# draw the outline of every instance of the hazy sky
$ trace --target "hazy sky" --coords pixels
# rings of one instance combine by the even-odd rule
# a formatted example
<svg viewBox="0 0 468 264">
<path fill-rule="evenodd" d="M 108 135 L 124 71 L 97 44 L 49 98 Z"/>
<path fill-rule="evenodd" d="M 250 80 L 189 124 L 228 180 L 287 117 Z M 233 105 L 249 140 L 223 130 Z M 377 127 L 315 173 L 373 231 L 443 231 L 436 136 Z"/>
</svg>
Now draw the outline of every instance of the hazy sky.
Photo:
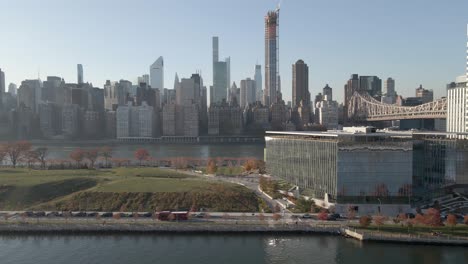
<svg viewBox="0 0 468 264">
<path fill-rule="evenodd" d="M 76 82 L 76 63 L 84 64 L 85 81 L 91 82 L 98 87 L 102 87 L 106 79 L 114 80 L 125 79 L 135 81 L 137 76 L 148 72 L 149 66 L 159 56 L 165 56 L 165 86 L 172 89 L 175 72 L 182 78 L 188 77 L 197 70 L 201 70 L 206 86 L 212 83 L 211 37 L 217 34 L 220 38 L 220 58 L 231 56 L 231 80 L 237 83 L 247 77 L 253 77 L 255 63 L 264 64 L 264 16 L 269 9 L 274 9 L 278 2 L 273 0 L 170 0 L 165 1 L 135 0 L 0 0 L 0 68 L 6 72 L 6 82 L 20 83 L 23 79 L 37 78 L 39 69 L 41 80 L 49 76 L 61 76 L 68 82 Z M 284 0 L 281 6 L 280 23 L 280 70 L 284 97 L 289 101 L 291 97 L 291 64 L 302 58 L 309 66 L 310 91 L 313 97 L 328 83 L 334 90 L 335 98 L 341 101 L 343 97 L 343 86 L 351 74 L 376 75 L 384 79 L 391 76 L 396 80 L 396 91 L 405 96 L 414 96 L 414 89 L 421 84 L 426 88 L 433 89 L 437 97 L 445 95 L 445 85 L 464 73 L 466 54 L 466 32 L 468 1 L 464 0 Z"/>
</svg>

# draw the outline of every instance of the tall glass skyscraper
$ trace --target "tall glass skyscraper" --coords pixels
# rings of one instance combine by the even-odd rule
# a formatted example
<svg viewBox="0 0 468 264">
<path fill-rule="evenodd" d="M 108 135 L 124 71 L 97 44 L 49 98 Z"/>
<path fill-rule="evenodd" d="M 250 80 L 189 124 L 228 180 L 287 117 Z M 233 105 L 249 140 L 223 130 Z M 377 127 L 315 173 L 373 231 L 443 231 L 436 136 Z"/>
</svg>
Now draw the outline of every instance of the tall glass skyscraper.
<svg viewBox="0 0 468 264">
<path fill-rule="evenodd" d="M 160 56 L 150 67 L 150 82 L 151 88 L 156 89 L 160 89 L 161 91 L 164 87 L 164 61 L 162 56 Z"/>
<path fill-rule="evenodd" d="M 278 73 L 279 65 L 278 60 L 279 50 L 278 41 L 279 13 L 279 9 L 273 11 L 269 11 L 265 18 L 265 81 L 264 100 L 264 104 L 268 106 L 271 104 L 276 102 L 278 97 L 278 93 L 280 93 L 280 89 L 278 85 Z"/>
<path fill-rule="evenodd" d="M 229 56 L 225 61 L 219 61 L 219 38 L 215 35 L 212 40 L 213 52 L 213 88 L 211 89 L 212 95 L 210 95 L 211 100 L 210 104 L 217 103 L 221 103 L 222 101 L 227 99 L 228 90 L 229 86 L 230 78 L 230 60 Z"/>
</svg>

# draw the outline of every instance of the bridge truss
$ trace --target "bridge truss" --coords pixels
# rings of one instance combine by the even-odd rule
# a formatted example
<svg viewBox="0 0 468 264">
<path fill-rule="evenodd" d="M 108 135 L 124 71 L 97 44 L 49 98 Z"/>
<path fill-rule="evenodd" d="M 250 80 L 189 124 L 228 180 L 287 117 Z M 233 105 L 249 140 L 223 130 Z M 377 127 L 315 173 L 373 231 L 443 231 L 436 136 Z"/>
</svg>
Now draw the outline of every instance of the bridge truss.
<svg viewBox="0 0 468 264">
<path fill-rule="evenodd" d="M 408 107 L 410 106 L 401 106 L 382 103 L 367 94 L 355 92 L 348 102 L 348 118 L 358 121 L 385 121 L 409 119 L 445 119 L 447 114 L 447 100 L 444 98 L 428 103 L 416 106 Z"/>
</svg>

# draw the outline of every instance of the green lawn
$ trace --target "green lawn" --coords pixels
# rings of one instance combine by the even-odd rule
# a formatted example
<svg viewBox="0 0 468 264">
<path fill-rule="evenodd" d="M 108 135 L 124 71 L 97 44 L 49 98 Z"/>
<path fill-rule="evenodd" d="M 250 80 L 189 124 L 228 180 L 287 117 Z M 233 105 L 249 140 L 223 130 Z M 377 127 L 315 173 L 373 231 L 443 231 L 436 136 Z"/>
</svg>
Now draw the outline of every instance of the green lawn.
<svg viewBox="0 0 468 264">
<path fill-rule="evenodd" d="M 241 166 L 235 166 L 231 167 L 227 166 L 222 166 L 224 167 L 218 167 L 217 170 L 216 175 L 235 176 L 240 175 L 244 172 L 244 168 Z M 199 169 L 201 170 L 201 171 L 206 174 L 206 167 L 203 167 Z"/>
<path fill-rule="evenodd" d="M 174 208 L 182 204 L 186 207 L 194 203 L 199 203 L 207 207 L 230 210 L 246 208 L 252 209 L 257 206 L 255 195 L 250 198 L 251 192 L 244 187 L 229 183 L 225 183 L 185 174 L 181 172 L 169 169 L 151 168 L 122 168 L 98 170 L 32 170 L 20 168 L 16 169 L 0 169 L 0 210 L 17 210 L 46 208 L 50 210 L 57 208 L 82 208 L 88 206 L 94 206 L 91 208 L 120 208 L 121 204 L 135 209 L 145 202 L 145 208 L 150 208 L 152 199 L 170 208 Z M 221 202 L 226 202 L 231 207 L 222 207 Z M 171 203 L 177 201 L 176 205 Z M 75 204 L 75 200 L 80 204 Z"/>
<path fill-rule="evenodd" d="M 162 192 L 178 192 L 201 191 L 208 189 L 215 185 L 219 185 L 219 183 L 215 183 L 207 180 L 187 179 L 161 178 L 151 178 L 131 177 L 133 178 L 122 179 L 103 184 L 94 189 L 94 191 L 101 192 L 149 192 L 153 193 Z"/>
</svg>

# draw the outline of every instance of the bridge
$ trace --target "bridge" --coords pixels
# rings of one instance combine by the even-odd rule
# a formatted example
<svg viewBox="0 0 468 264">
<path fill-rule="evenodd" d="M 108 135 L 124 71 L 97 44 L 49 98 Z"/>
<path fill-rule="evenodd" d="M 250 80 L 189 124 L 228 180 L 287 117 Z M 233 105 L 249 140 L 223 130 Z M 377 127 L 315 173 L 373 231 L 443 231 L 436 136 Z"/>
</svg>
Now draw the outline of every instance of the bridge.
<svg viewBox="0 0 468 264">
<path fill-rule="evenodd" d="M 385 121 L 411 119 L 445 119 L 447 115 L 447 100 L 444 98 L 428 103 L 416 106 L 403 106 L 381 103 L 369 95 L 364 93 L 355 92 L 349 101 L 348 112 L 348 117 L 357 121 Z"/>
</svg>

